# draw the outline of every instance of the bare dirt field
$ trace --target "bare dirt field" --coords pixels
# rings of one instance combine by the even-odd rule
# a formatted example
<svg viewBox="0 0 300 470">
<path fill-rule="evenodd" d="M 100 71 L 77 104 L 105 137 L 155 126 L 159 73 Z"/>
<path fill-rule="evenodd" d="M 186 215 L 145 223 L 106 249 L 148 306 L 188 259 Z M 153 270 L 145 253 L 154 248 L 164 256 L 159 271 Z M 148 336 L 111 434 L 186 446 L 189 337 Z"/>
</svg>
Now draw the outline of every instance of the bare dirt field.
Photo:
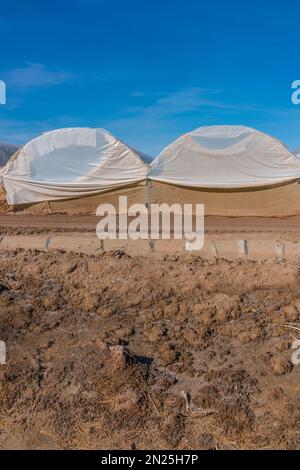
<svg viewBox="0 0 300 470">
<path fill-rule="evenodd" d="M 7 363 L 0 366 L 0 449 L 16 448 L 193 449 L 300 449 L 300 367 L 292 363 L 292 342 L 300 336 L 300 331 L 286 325 L 300 325 L 300 259 L 246 260 L 204 259 L 197 255 L 131 256 L 121 250 L 110 251 L 96 256 L 55 250 L 47 252 L 18 249 L 8 251 L 0 250 L 0 340 L 5 341 L 7 349 Z M 253 236 L 261 231 L 276 232 L 278 237 L 288 233 L 299 239 L 299 220 L 278 225 L 277 219 L 269 221 L 230 219 L 223 223 L 219 219 L 210 221 L 210 232 L 222 232 L 228 237 L 236 231 L 245 231 Z M 0 218 L 1 233 L 18 233 L 24 235 L 51 230 L 94 230 L 94 221 L 68 220 L 47 217 L 37 223 L 21 217 L 22 225 L 15 226 L 18 216 L 7 216 L 12 222 Z"/>
<path fill-rule="evenodd" d="M 98 257 L 60 252 L 17 251 L 0 253 L 0 338 L 7 344 L 7 364 L 0 366 L 0 448 L 179 448 L 183 449 L 300 448 L 300 397 L 299 384 L 300 368 L 291 364 L 291 345 L 298 332 L 283 325 L 298 321 L 300 313 L 300 263 L 209 260 L 194 256 L 153 258 L 131 257 L 119 251 Z"/>
</svg>

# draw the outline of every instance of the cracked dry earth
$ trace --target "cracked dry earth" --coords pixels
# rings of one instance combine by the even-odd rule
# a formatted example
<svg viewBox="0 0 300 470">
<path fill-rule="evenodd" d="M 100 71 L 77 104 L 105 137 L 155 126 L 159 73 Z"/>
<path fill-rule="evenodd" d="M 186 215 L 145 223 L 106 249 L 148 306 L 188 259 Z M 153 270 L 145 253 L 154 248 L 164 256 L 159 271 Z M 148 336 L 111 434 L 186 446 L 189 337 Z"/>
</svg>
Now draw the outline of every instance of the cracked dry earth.
<svg viewBox="0 0 300 470">
<path fill-rule="evenodd" d="M 300 262 L 269 261 L 257 262 L 246 261 L 206 260 L 196 256 L 166 257 L 131 257 L 120 251 L 95 257 L 58 251 L 48 252 L 18 250 L 14 252 L 0 252 L 0 340 L 5 341 L 7 349 L 7 364 L 0 366 L 0 448 L 46 449 L 51 448 L 154 449 L 300 449 L 300 366 L 293 366 L 291 345 L 300 333 L 285 324 L 300 325 Z"/>
</svg>

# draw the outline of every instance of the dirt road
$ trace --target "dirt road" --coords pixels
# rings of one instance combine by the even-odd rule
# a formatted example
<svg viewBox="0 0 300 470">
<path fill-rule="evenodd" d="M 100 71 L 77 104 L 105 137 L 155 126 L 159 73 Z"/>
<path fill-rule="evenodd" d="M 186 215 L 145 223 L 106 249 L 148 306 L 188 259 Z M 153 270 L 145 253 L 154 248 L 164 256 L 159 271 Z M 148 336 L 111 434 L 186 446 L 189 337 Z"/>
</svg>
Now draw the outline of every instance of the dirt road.
<svg viewBox="0 0 300 470">
<path fill-rule="evenodd" d="M 66 230 L 94 231 L 98 220 L 97 216 L 87 215 L 70 216 L 61 214 L 37 215 L 25 215 L 21 214 L 4 214 L 0 215 L 0 228 L 29 228 L 38 227 L 39 229 Z M 205 217 L 205 228 L 207 232 L 296 232 L 300 232 L 300 216 L 284 218 L 268 218 L 246 217 L 235 218 L 225 217 L 211 217 Z"/>
</svg>

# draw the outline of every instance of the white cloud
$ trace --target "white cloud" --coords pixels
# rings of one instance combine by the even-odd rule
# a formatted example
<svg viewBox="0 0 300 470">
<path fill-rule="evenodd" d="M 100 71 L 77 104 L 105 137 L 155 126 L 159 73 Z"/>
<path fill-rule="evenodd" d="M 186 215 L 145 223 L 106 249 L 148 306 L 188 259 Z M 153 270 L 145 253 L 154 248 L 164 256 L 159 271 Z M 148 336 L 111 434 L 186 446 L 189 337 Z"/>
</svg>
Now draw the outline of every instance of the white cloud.
<svg viewBox="0 0 300 470">
<path fill-rule="evenodd" d="M 221 99 L 223 95 L 223 90 L 218 90 L 206 89 L 198 87 L 187 87 L 171 93 L 159 93 L 147 95 L 153 99 L 151 104 L 147 105 L 133 106 L 125 110 L 119 116 L 104 123 L 104 127 L 106 127 L 135 147 L 145 151 L 152 155 L 158 154 L 160 150 L 174 139 L 184 133 L 202 125 L 208 125 L 212 119 L 218 119 L 228 113 L 233 114 L 245 111 L 251 112 L 266 111 L 251 104 L 239 104 L 229 103 Z M 141 94 L 131 96 L 135 101 Z M 208 118 L 208 113 L 210 116 L 210 121 Z"/>
<path fill-rule="evenodd" d="M 132 146 L 153 156 L 157 155 L 162 148 L 184 133 L 203 125 L 228 123 L 249 125 L 274 135 L 296 148 L 300 146 L 299 136 L 300 128 L 299 109 L 288 109 L 284 110 L 259 107 L 251 104 L 240 104 L 226 103 L 223 98 L 225 94 L 222 90 L 212 90 L 193 87 L 178 90 L 172 93 L 139 93 L 131 98 L 133 106 L 128 109 L 119 109 L 118 114 L 106 120 L 89 120 L 85 117 L 65 115 L 53 117 L 47 120 L 39 121 L 34 120 L 25 122 L 14 120 L 0 119 L 0 140 L 4 140 L 19 144 L 24 143 L 43 132 L 63 127 L 82 126 L 103 127 L 114 133 Z M 148 105 L 143 104 L 146 97 L 148 102 L 152 100 Z"/>
<path fill-rule="evenodd" d="M 28 137 L 32 135 L 28 130 L 24 122 L 13 119 L 0 119 L 0 127 L 1 131 L 0 136 L 0 141 L 8 142 L 14 144 L 20 144 L 27 141 Z"/>
<path fill-rule="evenodd" d="M 0 141 L 5 141 L 14 144 L 20 145 L 24 144 L 33 138 L 45 132 L 59 128 L 70 127 L 85 127 L 90 125 L 76 116 L 68 115 L 62 115 L 47 120 L 29 121 L 25 121 L 13 119 L 0 119 Z"/>
<path fill-rule="evenodd" d="M 188 87 L 172 93 L 161 93 L 154 95 L 156 98 L 154 102 L 147 106 L 132 107 L 127 110 L 125 119 L 130 119 L 131 117 L 148 118 L 150 117 L 156 120 L 159 120 L 166 117 L 172 117 L 194 111 L 199 111 L 204 108 L 209 108 L 217 110 L 232 111 L 265 111 L 263 109 L 251 104 L 239 104 L 229 103 L 225 101 L 217 98 L 222 95 L 223 90 L 215 90 L 196 87 Z M 138 92 L 131 95 L 133 97 L 143 96 L 143 92 Z"/>
<path fill-rule="evenodd" d="M 140 91 L 135 91 L 131 93 L 131 97 L 135 97 L 133 98 L 145 96 L 145 93 Z"/>
<path fill-rule="evenodd" d="M 25 89 L 36 87 L 51 86 L 59 85 L 64 83 L 74 78 L 74 75 L 66 71 L 52 70 L 41 64 L 32 63 L 28 63 L 25 67 L 15 69 L 3 75 L 8 84 L 12 87 L 20 88 Z"/>
</svg>

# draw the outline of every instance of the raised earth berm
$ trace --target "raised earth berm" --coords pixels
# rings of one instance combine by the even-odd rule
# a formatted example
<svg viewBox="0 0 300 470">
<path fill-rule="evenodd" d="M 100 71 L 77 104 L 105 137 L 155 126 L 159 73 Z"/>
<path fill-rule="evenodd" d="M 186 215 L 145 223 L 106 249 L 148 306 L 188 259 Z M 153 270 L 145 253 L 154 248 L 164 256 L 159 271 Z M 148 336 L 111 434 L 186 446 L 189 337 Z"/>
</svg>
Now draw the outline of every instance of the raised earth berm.
<svg viewBox="0 0 300 470">
<path fill-rule="evenodd" d="M 69 232 L 63 234 L 59 232 L 50 232 L 43 234 L 18 235 L 10 234 L 2 236 L 0 243 L 0 250 L 13 250 L 21 248 L 28 249 L 35 249 L 39 251 L 60 250 L 95 255 L 117 250 L 122 250 L 132 256 L 140 255 L 159 256 L 166 254 L 183 254 L 188 253 L 186 246 L 185 240 L 99 240 L 94 233 Z M 262 238 L 229 239 L 226 237 L 207 235 L 202 250 L 188 252 L 204 258 L 215 258 L 234 259 L 238 258 L 257 259 L 264 259 L 268 258 L 275 259 L 295 258 L 300 257 L 300 241 L 288 239 L 264 238 L 262 233 Z"/>
</svg>

